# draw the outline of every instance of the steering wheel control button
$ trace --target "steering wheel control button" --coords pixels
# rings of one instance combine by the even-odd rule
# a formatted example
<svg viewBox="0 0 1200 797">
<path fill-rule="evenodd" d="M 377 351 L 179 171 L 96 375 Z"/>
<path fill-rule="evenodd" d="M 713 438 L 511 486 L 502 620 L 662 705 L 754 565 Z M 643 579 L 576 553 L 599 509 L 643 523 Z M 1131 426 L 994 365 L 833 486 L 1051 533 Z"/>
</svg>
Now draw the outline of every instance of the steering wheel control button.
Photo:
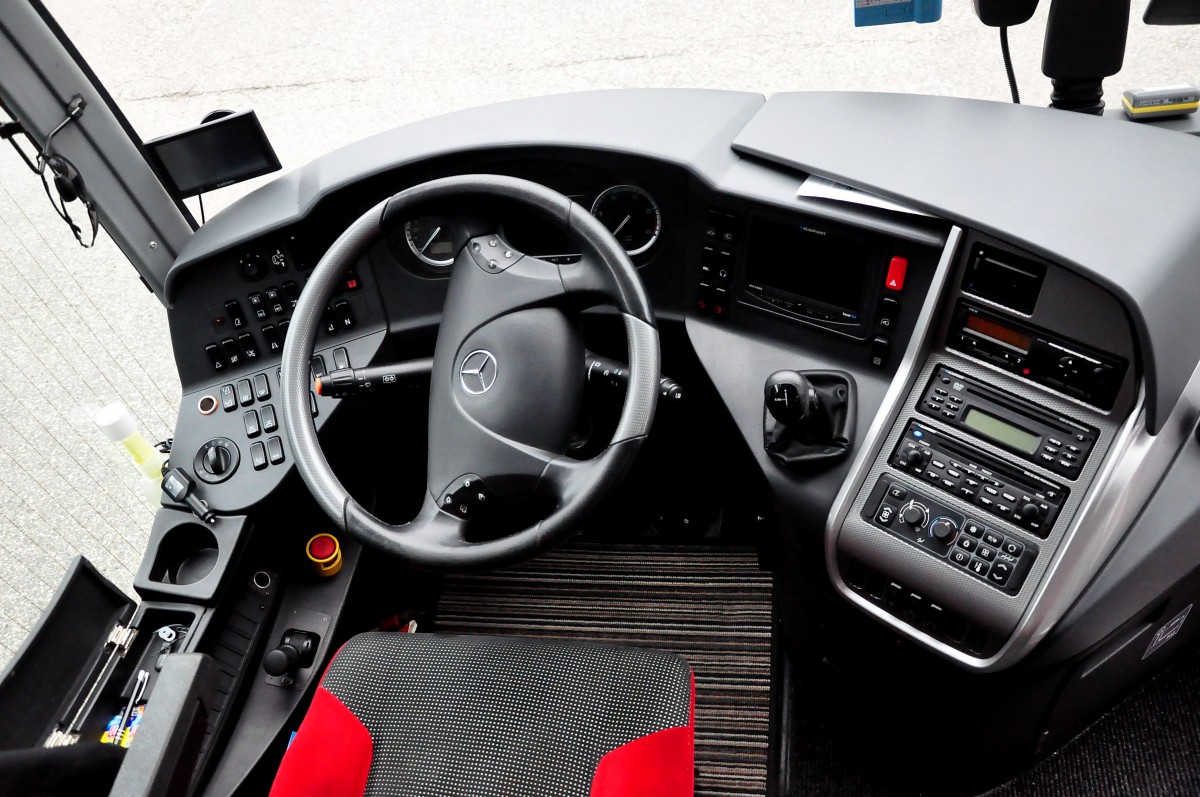
<svg viewBox="0 0 1200 797">
<path fill-rule="evenodd" d="M 198 449 L 193 462 L 193 471 L 200 480 L 210 484 L 221 483 L 233 475 L 239 465 L 240 453 L 236 444 L 228 438 L 218 437 L 207 441 Z"/>
<path fill-rule="evenodd" d="M 250 458 L 254 470 L 262 470 L 266 468 L 268 463 L 265 447 L 262 442 L 253 442 L 250 448 Z"/>
<path fill-rule="evenodd" d="M 276 465 L 280 464 L 284 462 L 284 454 L 282 440 L 279 436 L 274 436 L 267 439 L 267 446 L 268 458 L 271 464 Z"/>
<path fill-rule="evenodd" d="M 342 554 L 338 540 L 332 534 L 320 533 L 310 538 L 306 545 L 306 556 L 313 568 L 314 573 L 321 577 L 330 577 L 336 575 L 342 568 Z"/>
<path fill-rule="evenodd" d="M 494 496 L 481 478 L 474 474 L 468 474 L 455 480 L 439 497 L 438 504 L 441 509 L 462 519 L 469 519 L 475 517 L 486 507 L 494 502 Z"/>
<path fill-rule="evenodd" d="M 491 235 L 471 240 L 467 247 L 470 256 L 479 268 L 488 274 L 497 274 L 504 271 L 521 260 L 525 255 L 510 246 L 497 235 Z"/>
</svg>

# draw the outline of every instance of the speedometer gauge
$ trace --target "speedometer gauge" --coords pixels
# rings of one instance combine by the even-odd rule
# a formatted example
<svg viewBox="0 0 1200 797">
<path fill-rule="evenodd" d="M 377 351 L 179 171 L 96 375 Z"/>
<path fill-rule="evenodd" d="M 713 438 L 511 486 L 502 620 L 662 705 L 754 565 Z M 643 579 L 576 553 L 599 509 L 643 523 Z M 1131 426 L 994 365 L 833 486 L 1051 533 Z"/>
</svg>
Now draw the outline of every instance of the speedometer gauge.
<svg viewBox="0 0 1200 797">
<path fill-rule="evenodd" d="M 425 216 L 408 221 L 404 226 L 405 238 L 413 254 L 426 264 L 438 268 L 444 268 L 452 265 L 455 255 L 453 239 L 450 228 L 440 218 Z"/>
<path fill-rule="evenodd" d="M 638 255 L 650 249 L 657 240 L 661 231 L 661 213 L 654 199 L 643 189 L 630 185 L 618 185 L 607 189 L 598 196 L 592 205 L 591 212 L 612 234 L 629 255 Z"/>
</svg>

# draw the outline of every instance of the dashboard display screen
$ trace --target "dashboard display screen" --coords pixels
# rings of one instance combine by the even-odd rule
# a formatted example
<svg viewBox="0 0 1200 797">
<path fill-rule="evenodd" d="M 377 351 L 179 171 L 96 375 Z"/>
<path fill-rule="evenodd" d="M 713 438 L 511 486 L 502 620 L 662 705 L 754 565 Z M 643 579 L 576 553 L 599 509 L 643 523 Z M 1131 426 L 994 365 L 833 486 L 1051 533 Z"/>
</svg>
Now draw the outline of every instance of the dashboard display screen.
<svg viewBox="0 0 1200 797">
<path fill-rule="evenodd" d="M 1012 329 L 997 322 L 973 314 L 966 317 L 965 327 L 969 330 L 976 332 L 997 341 L 1005 343 L 1024 352 L 1028 352 L 1034 340 L 1029 335 Z"/>
<path fill-rule="evenodd" d="M 1041 437 L 1031 433 L 971 406 L 963 419 L 963 424 L 987 437 L 1028 454 L 1036 453 L 1041 443 Z"/>
<path fill-rule="evenodd" d="M 784 224 L 758 219 L 752 227 L 746 286 L 749 291 L 762 294 L 786 294 L 790 297 L 810 300 L 854 313 L 855 317 L 862 306 L 869 264 L 869 249 L 864 242 L 801 224 Z"/>
</svg>

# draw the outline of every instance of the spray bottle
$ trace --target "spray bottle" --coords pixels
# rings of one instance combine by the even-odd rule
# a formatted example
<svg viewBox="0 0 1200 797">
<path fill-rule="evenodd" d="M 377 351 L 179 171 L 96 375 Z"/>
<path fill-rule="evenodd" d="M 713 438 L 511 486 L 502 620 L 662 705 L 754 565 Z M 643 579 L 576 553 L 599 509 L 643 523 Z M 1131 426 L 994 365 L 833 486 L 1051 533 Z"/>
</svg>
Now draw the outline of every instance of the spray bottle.
<svg viewBox="0 0 1200 797">
<path fill-rule="evenodd" d="M 95 416 L 95 421 L 109 439 L 122 445 L 142 475 L 142 492 L 147 501 L 156 508 L 161 505 L 161 492 L 162 468 L 166 460 L 167 456 L 155 448 L 136 427 L 135 420 L 127 407 L 123 403 L 117 402 L 101 408 Z"/>
</svg>

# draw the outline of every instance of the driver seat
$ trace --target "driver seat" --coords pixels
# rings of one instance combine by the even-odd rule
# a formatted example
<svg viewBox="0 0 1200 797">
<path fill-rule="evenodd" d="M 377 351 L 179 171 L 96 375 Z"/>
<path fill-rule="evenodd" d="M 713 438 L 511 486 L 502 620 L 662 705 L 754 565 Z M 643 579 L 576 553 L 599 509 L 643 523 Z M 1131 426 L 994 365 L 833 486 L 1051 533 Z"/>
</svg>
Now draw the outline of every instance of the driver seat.
<svg viewBox="0 0 1200 797">
<path fill-rule="evenodd" d="M 555 640 L 373 632 L 354 637 L 344 645 L 327 668 L 312 703 L 281 764 L 271 791 L 272 797 L 360 795 L 398 795 L 404 797 L 509 797 L 563 795 L 582 797 L 692 797 L 694 775 L 694 676 L 681 657 L 660 651 Z"/>
</svg>

